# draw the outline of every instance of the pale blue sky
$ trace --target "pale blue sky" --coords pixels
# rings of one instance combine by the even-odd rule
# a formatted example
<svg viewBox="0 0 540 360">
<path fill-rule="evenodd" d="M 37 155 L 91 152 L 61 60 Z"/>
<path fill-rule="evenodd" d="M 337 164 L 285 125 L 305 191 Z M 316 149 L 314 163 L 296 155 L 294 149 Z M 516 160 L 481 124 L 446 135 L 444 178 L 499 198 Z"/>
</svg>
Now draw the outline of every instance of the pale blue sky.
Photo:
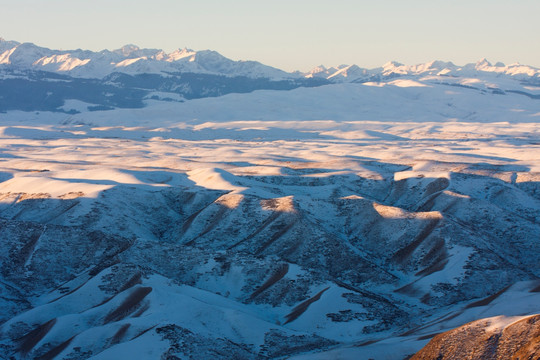
<svg viewBox="0 0 540 360">
<path fill-rule="evenodd" d="M 451 61 L 460 65 L 485 57 L 492 62 L 521 63 L 540 67 L 540 0 L 382 0 L 376 1 L 354 0 L 312 1 L 294 0 L 194 0 L 190 1 L 178 0 L 0 0 L 0 37 L 57 49 L 83 48 L 93 50 L 114 49 L 130 42 L 141 47 L 161 48 L 167 51 L 185 47 L 196 50 L 213 49 L 234 60 L 255 60 L 287 70 L 308 70 L 319 64 L 329 66 L 355 63 L 360 66 L 372 68 L 393 60 L 408 64 L 415 64 L 437 59 Z"/>
</svg>

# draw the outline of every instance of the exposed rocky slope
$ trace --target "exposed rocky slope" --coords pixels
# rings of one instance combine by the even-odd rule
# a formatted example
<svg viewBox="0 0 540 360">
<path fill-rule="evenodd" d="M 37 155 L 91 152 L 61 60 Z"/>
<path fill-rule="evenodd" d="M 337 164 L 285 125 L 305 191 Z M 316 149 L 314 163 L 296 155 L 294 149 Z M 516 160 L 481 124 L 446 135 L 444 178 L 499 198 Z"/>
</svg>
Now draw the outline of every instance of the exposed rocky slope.
<svg viewBox="0 0 540 360">
<path fill-rule="evenodd" d="M 432 359 L 476 359 L 480 360 L 525 359 L 540 359 L 540 315 L 533 315 L 505 324 L 509 320 L 502 318 L 493 318 L 476 321 L 439 335 L 432 339 L 429 344 L 411 358 L 411 360 Z"/>
</svg>

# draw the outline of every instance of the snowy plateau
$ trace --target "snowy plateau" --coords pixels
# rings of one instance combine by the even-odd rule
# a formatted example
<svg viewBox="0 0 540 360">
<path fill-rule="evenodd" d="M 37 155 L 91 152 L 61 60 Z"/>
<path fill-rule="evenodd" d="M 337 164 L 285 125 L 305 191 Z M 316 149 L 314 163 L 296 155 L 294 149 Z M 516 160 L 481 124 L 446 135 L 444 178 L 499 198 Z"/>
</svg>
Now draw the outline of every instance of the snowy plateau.
<svg viewBox="0 0 540 360">
<path fill-rule="evenodd" d="M 508 359 L 518 353 L 523 360 L 540 358 L 540 95 L 540 70 L 526 65 L 479 62 L 462 66 L 440 61 L 411 66 L 392 62 L 371 70 L 352 65 L 290 73 L 251 61 L 232 61 L 213 51 L 179 50 L 171 53 L 129 45 L 114 51 L 60 51 L 0 39 L 0 359 L 284 359 Z"/>
</svg>

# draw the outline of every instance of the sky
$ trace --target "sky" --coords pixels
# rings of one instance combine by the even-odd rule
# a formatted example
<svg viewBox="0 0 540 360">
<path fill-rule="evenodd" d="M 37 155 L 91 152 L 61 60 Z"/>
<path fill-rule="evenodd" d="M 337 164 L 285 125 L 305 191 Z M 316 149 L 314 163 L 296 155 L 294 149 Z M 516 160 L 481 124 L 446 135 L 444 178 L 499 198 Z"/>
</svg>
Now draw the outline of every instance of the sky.
<svg viewBox="0 0 540 360">
<path fill-rule="evenodd" d="M 141 47 L 162 49 L 168 52 L 185 47 L 195 50 L 212 49 L 234 60 L 254 60 L 289 71 L 297 70 L 306 71 L 318 65 L 335 66 L 342 64 L 355 64 L 372 69 L 391 60 L 411 65 L 437 60 L 451 61 L 460 66 L 486 57 L 490 62 L 519 63 L 540 67 L 540 0 L 334 0 L 330 1 L 314 0 L 188 0 L 0 0 L 0 38 L 22 42 L 31 42 L 44 47 L 67 50 L 79 48 L 93 50 L 116 49 L 126 44 L 135 44 Z"/>
</svg>

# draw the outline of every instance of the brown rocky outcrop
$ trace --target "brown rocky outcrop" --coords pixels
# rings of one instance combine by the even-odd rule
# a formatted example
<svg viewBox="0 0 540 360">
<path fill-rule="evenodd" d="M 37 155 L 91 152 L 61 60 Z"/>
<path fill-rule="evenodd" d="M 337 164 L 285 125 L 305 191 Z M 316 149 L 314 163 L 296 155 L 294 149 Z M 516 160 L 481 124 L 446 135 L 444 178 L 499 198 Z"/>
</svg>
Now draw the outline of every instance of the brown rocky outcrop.
<svg viewBox="0 0 540 360">
<path fill-rule="evenodd" d="M 410 360 L 425 360 L 429 359 L 446 360 L 454 359 L 497 360 L 509 359 L 518 360 L 535 360 L 540 359 L 540 314 L 520 318 L 513 322 L 503 317 L 498 317 L 478 320 L 435 336 L 426 346 L 413 356 Z"/>
</svg>

